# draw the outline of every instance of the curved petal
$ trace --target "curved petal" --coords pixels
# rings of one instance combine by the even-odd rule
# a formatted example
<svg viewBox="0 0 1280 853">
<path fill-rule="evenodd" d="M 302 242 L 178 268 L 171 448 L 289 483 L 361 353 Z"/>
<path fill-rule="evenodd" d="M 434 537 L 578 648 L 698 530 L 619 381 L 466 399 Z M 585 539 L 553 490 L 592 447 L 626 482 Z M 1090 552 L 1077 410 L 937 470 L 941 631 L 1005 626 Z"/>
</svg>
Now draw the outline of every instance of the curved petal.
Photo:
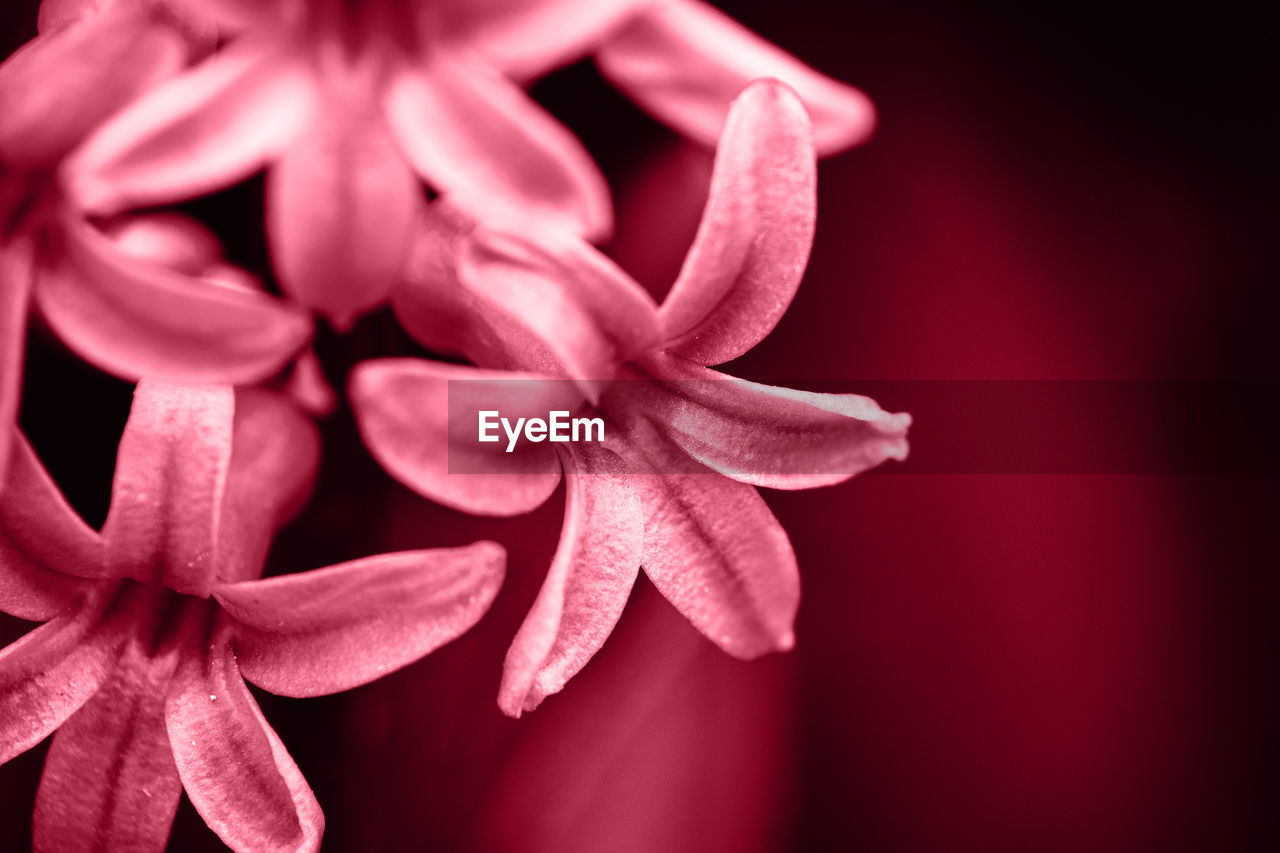
<svg viewBox="0 0 1280 853">
<path fill-rule="evenodd" d="M 282 50 L 265 38 L 261 40 L 241 39 L 203 63 L 147 92 L 105 123 L 63 166 L 70 194 L 84 209 L 100 214 L 116 213 L 123 209 L 179 201 L 227 186 L 256 172 L 284 151 L 306 129 L 315 107 L 313 77 L 291 49 Z"/>
<path fill-rule="evenodd" d="M 326 315 L 340 330 L 349 327 L 356 315 L 384 302 L 405 259 L 412 223 L 422 200 L 417 177 L 403 160 L 379 117 L 331 106 L 315 120 L 313 128 L 286 151 L 268 172 L 266 215 L 273 260 L 284 289 L 296 299 Z"/>
<path fill-rule="evenodd" d="M 188 60 L 193 62 L 205 58 L 216 49 L 218 40 L 218 24 L 197 7 L 197 0 L 184 0 L 178 3 L 155 0 L 148 4 L 110 0 L 40 0 L 36 26 L 41 35 L 51 34 L 105 13 L 148 13 L 156 20 L 177 31 L 187 48 Z"/>
<path fill-rule="evenodd" d="M 755 489 L 715 474 L 644 474 L 635 478 L 644 507 L 645 525 L 643 568 L 662 594 L 701 632 L 732 656 L 749 659 L 771 651 L 786 651 L 794 646 L 793 624 L 799 601 L 799 576 L 795 557 L 787 536 Z"/>
<path fill-rule="evenodd" d="M 40 36 L 24 46 L 0 66 L 0 161 L 26 170 L 51 167 L 82 142 L 90 131 L 131 99 L 181 68 L 185 53 L 180 38 L 168 27 L 148 22 L 122 7 L 94 15 L 72 26 Z"/>
<path fill-rule="evenodd" d="M 102 530 L 107 555 L 105 568 L 107 575 L 163 584 L 181 593 L 205 596 L 216 576 L 219 514 L 231 457 L 234 396 L 230 386 L 189 387 L 143 382 L 136 387 L 133 405 L 120 442 L 108 514 Z"/>
<path fill-rule="evenodd" d="M 221 261 L 221 248 L 217 236 L 197 220 L 187 216 L 171 212 L 160 212 L 132 216 L 112 222 L 103 231 L 119 251 L 127 256 L 150 262 L 185 275 L 199 275 Z"/>
<path fill-rule="evenodd" d="M 113 673 L 101 689 L 56 732 L 43 769 L 33 814 L 34 850 L 67 853 L 119 850 L 135 853 L 163 853 L 182 791 L 164 723 L 164 701 L 175 660 L 173 649 L 163 649 L 153 658 L 147 642 L 128 642 Z"/>
<path fill-rule="evenodd" d="M 362 685 L 415 661 L 466 632 L 487 610 L 503 580 L 506 552 L 496 543 L 483 541 L 464 547 L 385 554 L 306 572 L 217 587 L 213 593 L 235 622 L 236 659 L 245 679 L 273 693 L 295 697 L 326 695 Z"/>
<path fill-rule="evenodd" d="M 386 101 L 387 120 L 405 156 L 424 179 L 457 206 L 484 222 L 511 222 L 516 228 L 531 221 L 569 229 L 592 239 L 604 238 L 612 229 L 611 201 L 605 180 L 579 141 L 526 95 L 489 66 L 436 51 L 427 64 L 417 69 L 404 68 L 390 81 Z"/>
<path fill-rule="evenodd" d="M 612 451 L 587 443 L 569 445 L 571 458 L 566 467 L 566 506 L 560 542 L 540 593 L 507 651 L 498 701 L 500 708 L 512 718 L 537 707 L 546 696 L 559 692 L 604 644 L 622 612 L 638 574 L 644 538 L 644 518 L 639 497 L 626 466 Z"/>
<path fill-rule="evenodd" d="M 778 78 L 796 89 L 813 118 L 815 140 L 819 153 L 825 156 L 864 141 L 875 127 L 875 107 L 863 92 L 821 74 L 745 28 L 710 5 L 696 0 L 669 0 L 649 6 L 608 39 L 597 51 L 596 58 L 603 73 L 656 117 L 690 137 L 711 146 L 724 124 L 728 104 L 749 82 L 764 77 Z"/>
<path fill-rule="evenodd" d="M 776 81 L 755 82 L 734 102 L 719 145 L 707 205 L 694 242 L 677 279 L 659 312 L 666 347 L 699 364 L 720 364 L 746 352 L 772 330 L 789 305 L 800 282 L 812 244 L 815 220 L 816 170 L 808 119 L 793 91 Z"/>
<path fill-rule="evenodd" d="M 276 530 L 296 515 L 310 494 L 320 457 L 320 439 L 314 424 L 283 396 L 265 390 L 240 388 L 236 391 L 231 454 L 215 524 L 217 541 L 215 577 L 220 581 L 233 582 L 259 577 Z"/>
<path fill-rule="evenodd" d="M 174 675 L 165 707 L 166 724 L 174 760 L 188 797 L 208 826 L 233 850 L 260 853 L 318 851 L 325 818 L 307 782 L 266 720 L 239 674 L 228 635 L 218 628 L 210 638 L 194 637 Z"/>
<path fill-rule="evenodd" d="M 303 311 L 266 295 L 209 278 L 193 278 L 127 255 L 86 223 L 68 220 L 61 262 L 42 271 L 35 291 L 36 304 L 54 332 L 78 354 L 103 369 L 128 378 L 148 377 L 183 382 L 236 383 L 256 381 L 280 369 L 305 343 L 311 332 L 310 320 Z"/>
<path fill-rule="evenodd" d="M 47 622 L 0 651 L 0 764 L 7 761 L 42 741 L 93 696 L 115 667 L 120 648 L 140 620 L 135 601 L 113 588 L 102 589 L 74 610 Z"/>
<path fill-rule="evenodd" d="M 783 489 L 800 489 L 835 484 L 890 459 L 904 460 L 909 452 L 906 434 L 911 422 L 910 414 L 885 412 L 875 401 L 859 395 L 814 393 L 747 382 L 669 356 L 650 362 L 651 373 L 661 380 L 645 399 L 645 415 L 672 441 L 701 464 L 740 482 Z"/>
<path fill-rule="evenodd" d="M 462 511 L 481 515 L 508 516 L 527 512 L 544 503 L 560 480 L 560 462 L 549 444 L 520 443 L 516 452 L 504 453 L 505 442 L 478 444 L 478 411 L 499 410 L 514 423 L 517 417 L 577 407 L 581 400 L 571 383 L 523 374 L 488 371 L 415 359 L 385 359 L 363 362 L 350 373 L 349 395 L 365 445 L 388 473 L 423 496 Z"/>
<path fill-rule="evenodd" d="M 20 399 L 30 295 L 34 258 L 31 243 L 25 239 L 0 245 L 0 484 L 4 483 L 6 466 L 9 461 L 11 436 L 15 428 Z"/>
</svg>

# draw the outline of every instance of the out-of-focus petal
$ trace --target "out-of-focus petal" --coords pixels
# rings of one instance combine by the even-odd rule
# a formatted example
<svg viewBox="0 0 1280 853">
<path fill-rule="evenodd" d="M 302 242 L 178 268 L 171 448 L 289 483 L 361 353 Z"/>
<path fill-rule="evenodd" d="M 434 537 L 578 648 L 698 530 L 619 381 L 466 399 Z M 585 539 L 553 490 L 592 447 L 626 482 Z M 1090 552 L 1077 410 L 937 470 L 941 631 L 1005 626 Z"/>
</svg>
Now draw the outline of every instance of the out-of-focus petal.
<svg viewBox="0 0 1280 853">
<path fill-rule="evenodd" d="M 207 278 L 193 278 L 129 256 L 86 223 L 68 219 L 61 262 L 44 268 L 34 294 L 38 307 L 54 332 L 74 351 L 97 366 L 127 378 L 149 377 L 182 382 L 237 383 L 256 381 L 280 369 L 300 349 L 311 333 L 310 319 L 304 312 L 262 293 Z"/>
<path fill-rule="evenodd" d="M 0 651 L 0 764 L 39 743 L 89 700 L 111 673 L 122 646 L 140 617 L 131 599 L 110 588 L 101 590 L 76 609 L 52 619 Z"/>
<path fill-rule="evenodd" d="M 451 202 L 483 222 L 505 222 L 516 228 L 529 222 L 570 229 L 591 239 L 603 238 L 613 229 L 609 191 L 602 175 L 579 141 L 524 93 L 488 65 L 438 51 L 419 69 L 403 69 L 391 80 L 386 99 L 387 119 L 405 156 L 423 178 Z"/>
<path fill-rule="evenodd" d="M 63 166 L 71 196 L 85 209 L 104 215 L 128 208 L 179 201 L 227 186 L 252 174 L 279 155 L 301 135 L 313 116 L 316 98 L 312 75 L 292 49 L 244 38 L 190 70 L 148 91 L 106 122 Z"/>
<path fill-rule="evenodd" d="M 0 486 L 4 483 L 5 471 L 10 455 L 9 449 L 20 400 L 31 284 L 33 273 L 33 254 L 31 245 L 26 239 L 0 244 Z"/>
<path fill-rule="evenodd" d="M 560 461 L 550 444 L 518 443 L 513 453 L 506 453 L 506 436 L 493 444 L 478 444 L 478 411 L 497 410 L 511 421 L 529 415 L 545 417 L 552 410 L 574 410 L 582 401 L 571 383 L 528 374 L 498 372 L 412 359 L 382 359 L 362 363 L 352 371 L 348 393 L 366 446 L 388 473 L 423 496 L 459 510 L 481 515 L 508 516 L 530 511 L 545 501 L 560 481 Z"/>
<path fill-rule="evenodd" d="M 38 853 L 68 853 L 119 850 L 134 853 L 163 853 L 182 791 L 164 723 L 164 701 L 175 660 L 174 649 L 162 647 L 154 657 L 148 639 L 128 642 L 110 678 L 92 698 L 62 725 L 53 738 L 38 788 L 33 819 L 34 849 Z"/>
<path fill-rule="evenodd" d="M 751 383 L 669 356 L 650 362 L 650 371 L 660 380 L 646 397 L 643 415 L 651 419 L 668 438 L 701 463 L 740 482 L 783 489 L 801 489 L 837 483 L 890 459 L 904 460 L 908 451 L 907 431 L 911 421 L 910 414 L 885 412 L 875 401 L 861 395 L 816 393 Z"/>
<path fill-rule="evenodd" d="M 644 507 L 645 521 L 644 569 L 660 591 L 701 632 L 732 656 L 750 659 L 771 651 L 786 651 L 794 646 L 793 624 L 799 601 L 799 576 L 795 557 L 787 536 L 755 488 L 709 472 L 705 474 L 649 474 L 635 477 Z"/>
<path fill-rule="evenodd" d="M 385 554 L 316 570 L 214 588 L 214 594 L 235 622 L 237 664 L 246 679 L 275 694 L 298 697 L 323 695 L 358 687 L 415 661 L 467 631 L 486 612 L 503 580 L 506 552 L 494 542 L 478 542 L 466 547 Z"/>
<path fill-rule="evenodd" d="M 764 77 L 778 78 L 792 86 L 800 95 L 813 119 L 817 149 L 824 156 L 866 140 L 875 126 L 875 105 L 860 91 L 821 74 L 707 4 L 693 0 L 668 0 L 649 6 L 609 38 L 595 54 L 602 72 L 656 117 L 690 137 L 709 145 L 714 144 L 724 122 L 729 102 L 751 81 Z"/>
<path fill-rule="evenodd" d="M 418 179 L 401 156 L 379 117 L 333 107 L 318 117 L 312 128 L 285 151 L 267 174 L 267 228 L 274 263 L 284 289 L 301 302 L 323 313 L 340 329 L 348 328 L 356 315 L 384 302 L 402 265 L 408 245 L 410 226 L 422 201 Z"/>
<path fill-rule="evenodd" d="M 760 81 L 751 85 L 733 104 L 717 152 L 708 202 L 695 240 L 680 274 L 660 310 L 665 346 L 698 364 L 719 364 L 745 353 L 772 330 L 790 303 L 801 280 L 812 243 L 815 218 L 816 170 L 808 117 L 793 91 L 776 81 Z"/>
<path fill-rule="evenodd" d="M 282 19 L 287 4 L 281 0 L 179 0 L 180 4 L 213 20 L 222 26 L 234 31 L 252 26 L 276 23 Z"/>
<path fill-rule="evenodd" d="M 299 853 L 318 850 L 325 818 L 308 784 L 268 723 L 242 680 L 228 636 L 216 627 L 212 636 L 202 641 L 193 637 L 192 650 L 177 666 L 165 710 L 167 728 L 178 772 L 189 799 L 209 827 L 233 850 L 257 853 Z"/>
<path fill-rule="evenodd" d="M 221 260 L 221 249 L 217 236 L 194 218 L 171 212 L 162 212 L 131 216 L 111 223 L 103 230 L 119 251 L 128 256 L 153 263 L 185 275 L 199 275 Z"/>
<path fill-rule="evenodd" d="M 306 412 L 314 417 L 322 418 L 330 416 L 336 410 L 338 401 L 336 392 L 326 379 L 318 357 L 313 349 L 307 348 L 295 359 L 291 370 L 280 386 L 281 391 L 289 397 Z"/>
<path fill-rule="evenodd" d="M 280 394 L 258 389 L 236 390 L 231 455 L 217 521 L 216 579 L 231 582 L 258 578 L 276 530 L 295 516 L 309 496 L 320 456 L 320 439 L 313 423 Z"/>
<path fill-rule="evenodd" d="M 150 20 L 166 25 L 177 31 L 187 48 L 188 59 L 193 62 L 207 57 L 217 47 L 218 35 L 217 23 L 197 7 L 202 0 L 105 0 L 41 0 L 37 19 L 37 29 L 42 36 L 64 29 L 105 13 L 148 15 Z"/>
<path fill-rule="evenodd" d="M 178 35 L 167 27 L 149 22 L 124 9 L 113 9 L 29 42 L 0 66 L 0 159 L 10 165 L 30 169 L 49 167 L 62 159 L 98 124 L 144 90 L 180 69 L 186 52 Z"/>
<path fill-rule="evenodd" d="M 102 530 L 107 556 L 105 569 L 109 576 L 161 583 L 181 593 L 199 596 L 207 595 L 217 571 L 218 521 L 232 450 L 234 391 L 226 386 L 178 386 L 143 381 L 135 390 L 133 405 L 120 442 L 108 514 Z"/>
<path fill-rule="evenodd" d="M 566 505 L 560 542 L 545 581 L 538 596 L 507 652 L 498 702 L 502 710 L 512 718 L 537 707 L 544 698 L 561 690 L 602 646 L 620 617 L 638 573 L 644 539 L 644 517 L 639 497 L 627 467 L 614 453 L 597 445 L 584 443 L 570 446 L 571 459 L 566 465 Z"/>
</svg>

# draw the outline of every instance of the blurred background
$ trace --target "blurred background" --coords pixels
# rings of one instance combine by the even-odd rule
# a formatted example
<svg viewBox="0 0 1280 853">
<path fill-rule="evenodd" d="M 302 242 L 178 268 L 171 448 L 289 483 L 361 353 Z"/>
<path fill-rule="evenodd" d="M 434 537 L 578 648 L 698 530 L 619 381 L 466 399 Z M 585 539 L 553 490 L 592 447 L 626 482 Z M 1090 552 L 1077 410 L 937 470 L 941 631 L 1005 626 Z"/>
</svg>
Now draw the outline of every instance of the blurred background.
<svg viewBox="0 0 1280 853">
<path fill-rule="evenodd" d="M 328 816 L 326 851 L 567 851 L 1245 851 L 1277 849 L 1277 489 L 1273 419 L 1219 418 L 1221 406 L 1275 407 L 1278 243 L 1276 6 L 1269 4 L 846 2 L 717 2 L 766 38 L 872 95 L 881 114 L 875 139 L 820 166 L 818 236 L 805 285 L 775 333 L 728 372 L 766 382 L 873 388 L 887 407 L 916 411 L 915 453 L 963 438 L 998 455 L 1018 437 L 986 385 L 960 417 L 925 417 L 931 403 L 908 380 L 945 380 L 952 415 L 973 380 L 1166 381 L 1185 401 L 1114 429 L 1130 447 L 1172 448 L 1173 464 L 1076 473 L 1059 459 L 976 472 L 961 464 L 873 474 L 827 490 L 766 495 L 794 542 L 805 584 L 795 652 L 747 664 L 730 659 L 699 637 L 643 579 L 610 643 L 565 691 L 517 722 L 501 716 L 494 702 L 504 649 L 536 593 L 557 540 L 561 499 L 514 521 L 475 520 L 431 505 L 385 478 L 363 451 L 345 407 L 324 425 L 327 457 L 316 501 L 277 544 L 269 572 L 301 570 L 379 551 L 496 538 L 511 549 L 508 582 L 490 614 L 468 635 L 417 665 L 347 695 L 302 702 L 255 693 L 315 790 Z M 603 166 L 617 194 L 619 233 L 606 250 L 659 296 L 669 286 L 697 225 L 712 161 L 614 93 L 585 62 L 538 82 L 533 94 L 578 133 Z M 100 522 L 131 388 L 83 367 L 35 329 L 21 422 L 76 506 Z M 233 259 L 265 274 L 259 180 L 186 208 L 220 229 Z M 386 314 L 367 317 L 347 339 L 324 334 L 319 346 L 335 385 L 359 358 L 414 351 Z M 0 768 L 0 847 L 24 847 L 44 746 Z M 1104 444 L 1115 413 L 1102 406 L 1060 423 L 1035 419 L 1037 447 L 1071 446 L 1083 428 Z M 221 849 L 186 802 L 170 849 Z M 34 32 L 33 1 L 3 8 L 6 52 Z M 1215 446 L 1242 448 L 1224 474 L 1180 455 Z M 6 640 L 30 627 L 7 619 Z"/>
</svg>

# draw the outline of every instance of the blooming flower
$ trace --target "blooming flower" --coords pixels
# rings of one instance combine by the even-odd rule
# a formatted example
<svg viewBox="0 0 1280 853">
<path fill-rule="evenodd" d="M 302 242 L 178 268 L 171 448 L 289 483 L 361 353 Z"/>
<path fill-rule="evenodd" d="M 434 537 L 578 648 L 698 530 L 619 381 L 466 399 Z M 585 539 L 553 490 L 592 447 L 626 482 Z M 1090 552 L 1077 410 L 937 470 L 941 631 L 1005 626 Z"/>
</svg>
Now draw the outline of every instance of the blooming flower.
<svg viewBox="0 0 1280 853">
<path fill-rule="evenodd" d="M 756 82 L 734 103 L 720 144 L 706 211 L 684 268 L 660 309 L 639 287 L 590 248 L 563 241 L 548 249 L 531 239 L 476 231 L 458 239 L 456 277 L 428 274 L 397 300 L 405 325 L 428 345 L 461 351 L 481 368 L 400 358 L 365 362 L 352 374 L 350 393 L 368 447 L 390 473 L 421 494 L 465 511 L 501 515 L 528 511 L 548 498 L 564 473 L 568 488 L 562 537 L 543 589 L 508 652 L 498 701 L 514 717 L 563 687 L 605 641 L 624 606 L 640 567 L 691 623 L 728 653 L 745 658 L 790 647 L 800 585 L 788 538 L 753 486 L 796 489 L 837 483 L 886 459 L 904 459 L 909 415 L 887 413 L 865 396 L 795 391 L 736 380 L 704 367 L 738 357 L 771 331 L 794 295 L 806 263 L 814 225 L 814 154 L 809 122 L 799 99 L 781 82 Z M 514 461 L 475 442 L 475 411 L 496 408 L 512 416 L 583 408 L 598 401 L 598 413 L 609 419 L 605 443 L 532 444 Z M 488 471 L 480 477 L 449 473 L 451 460 L 467 471 Z M 581 380 L 535 382 L 538 372 Z M 451 408 L 473 414 L 460 423 Z"/>
<path fill-rule="evenodd" d="M 316 850 L 324 819 L 311 791 L 242 680 L 286 696 L 316 696 L 349 689 L 406 665 L 462 633 L 484 613 L 502 581 L 504 554 L 496 544 L 482 541 L 463 548 L 386 554 L 297 574 L 258 579 L 274 530 L 297 510 L 310 485 L 319 446 L 312 424 L 271 392 L 141 383 L 120 446 L 108 518 L 99 534 L 71 510 L 24 440 L 14 442 L 8 482 L 0 498 L 0 609 L 45 624 L 0 652 L 0 761 L 12 758 L 56 731 L 37 795 L 33 829 L 36 849 L 163 849 L 183 789 L 206 823 L 234 850 Z"/>
<path fill-rule="evenodd" d="M 823 147 L 834 149 L 865 137 L 874 112 L 863 94 L 819 75 L 702 4 L 636 2 L 460 2 L 456 0 L 384 0 L 355 4 L 331 0 L 188 0 L 242 34 L 227 50 L 139 100 L 102 130 L 79 155 L 71 171 L 78 198 L 97 212 L 175 200 L 222 187 L 267 166 L 267 224 L 274 265 L 285 290 L 341 327 L 385 299 L 400 269 L 421 199 L 418 176 L 457 207 L 484 221 L 551 222 L 594 238 L 612 228 L 606 183 L 577 139 L 536 105 L 498 69 L 526 78 L 593 49 L 606 72 L 656 114 L 699 139 L 715 138 L 728 101 L 748 80 L 770 73 L 793 81 L 820 111 Z"/>
</svg>

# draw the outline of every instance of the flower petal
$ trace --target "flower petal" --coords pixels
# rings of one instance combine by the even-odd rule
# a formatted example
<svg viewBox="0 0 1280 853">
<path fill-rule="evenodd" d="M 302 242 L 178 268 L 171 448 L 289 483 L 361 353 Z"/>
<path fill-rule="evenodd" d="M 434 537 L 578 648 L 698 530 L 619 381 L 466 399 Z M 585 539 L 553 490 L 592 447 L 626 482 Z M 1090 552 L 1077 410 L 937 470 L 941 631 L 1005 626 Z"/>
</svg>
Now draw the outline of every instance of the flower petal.
<svg viewBox="0 0 1280 853">
<path fill-rule="evenodd" d="M 456 205 L 484 222 L 506 221 L 518 227 L 531 221 L 569 229 L 592 239 L 605 237 L 613 228 L 610 196 L 603 177 L 579 141 L 513 84 L 486 65 L 438 51 L 419 69 L 404 69 L 391 79 L 386 102 L 387 118 L 405 156 L 426 181 Z"/>
<path fill-rule="evenodd" d="M 584 443 L 570 446 L 571 461 L 566 466 L 566 504 L 561 539 L 543 587 L 507 652 L 498 702 L 503 712 L 514 718 L 537 707 L 546 696 L 559 692 L 604 644 L 622 612 L 638 574 L 644 539 L 644 518 L 638 494 L 626 465 L 614 453 L 600 446 Z"/>
<path fill-rule="evenodd" d="M 199 275 L 221 261 L 221 249 L 218 237 L 201 223 L 190 217 L 171 212 L 159 212 L 131 216 L 108 223 L 104 231 L 116 248 L 125 255 L 162 266 L 170 270 L 188 275 Z"/>
<path fill-rule="evenodd" d="M 150 639 L 136 640 L 127 643 L 111 676 L 93 697 L 58 729 L 46 759 L 36 798 L 33 823 L 35 851 L 79 851 L 126 850 L 135 853 L 164 852 L 182 790 L 164 723 L 165 696 L 176 658 L 172 649 L 163 649 L 153 658 Z"/>
<path fill-rule="evenodd" d="M 324 695 L 358 687 L 415 661 L 466 632 L 487 610 L 504 578 L 505 551 L 494 542 L 478 542 L 466 547 L 385 554 L 306 572 L 217 587 L 213 593 L 235 622 L 237 664 L 246 679 L 275 694 L 297 697 Z"/>
<path fill-rule="evenodd" d="M 602 72 L 652 114 L 689 137 L 713 145 L 724 123 L 728 104 L 750 81 L 771 76 L 787 83 L 798 92 L 813 119 L 817 150 L 824 156 L 864 141 L 875 127 L 875 107 L 862 92 L 819 73 L 706 3 L 695 0 L 670 0 L 648 6 L 602 45 L 595 56 Z"/>
<path fill-rule="evenodd" d="M 80 607 L 52 619 L 0 651 L 0 764 L 41 742 L 90 699 L 114 669 L 120 647 L 137 624 L 139 616 L 134 598 L 121 594 L 113 584 L 88 597 Z"/>
<path fill-rule="evenodd" d="M 802 105 L 789 88 L 773 80 L 754 83 L 734 102 L 718 148 L 708 201 L 698 232 L 680 274 L 660 310 L 666 347 L 699 364 L 720 364 L 746 352 L 772 330 L 788 306 L 800 282 L 814 237 L 816 172 L 808 120 Z"/>
<path fill-rule="evenodd" d="M 524 374 L 489 371 L 416 359 L 381 359 L 361 363 L 351 373 L 349 395 L 365 445 L 386 471 L 421 495 L 464 512 L 506 517 L 529 511 L 542 504 L 556 488 L 560 477 L 560 462 L 550 444 L 521 443 L 513 453 L 504 453 L 504 443 L 479 445 L 476 412 L 495 409 L 512 419 L 532 413 L 574 408 L 582 401 L 570 383 Z M 450 474 L 451 467 L 467 472 Z"/>
<path fill-rule="evenodd" d="M 144 382 L 137 386 L 130 415 L 120 442 L 108 515 L 101 532 L 107 548 L 106 571 L 109 576 L 161 583 L 183 594 L 206 595 L 216 575 L 219 512 L 231 456 L 234 397 L 232 389 L 224 386 L 190 387 Z"/>
<path fill-rule="evenodd" d="M 318 850 L 324 826 L 324 817 L 305 779 L 264 717 L 239 674 L 229 638 L 223 629 L 215 628 L 212 638 L 192 638 L 191 651 L 177 666 L 165 707 L 167 728 L 178 772 L 189 799 L 209 827 L 233 850 L 257 853 Z"/>
<path fill-rule="evenodd" d="M 18 168 L 35 169 L 52 166 L 83 141 L 88 132 L 131 99 L 180 69 L 186 53 L 180 39 L 170 28 L 147 22 L 119 3 L 119 7 L 96 14 L 70 27 L 38 37 L 25 45 L 0 66 L 0 160 Z"/>
<path fill-rule="evenodd" d="M 87 223 L 67 221 L 62 262 L 45 268 L 37 283 L 35 297 L 42 314 L 57 335 L 81 356 L 103 369 L 128 378 L 146 377 L 187 382 L 236 383 L 256 381 L 280 369 L 303 345 L 310 335 L 310 319 L 301 311 L 264 294 L 225 284 L 211 278 L 193 278 L 127 255 Z"/>
<path fill-rule="evenodd" d="M 672 441 L 701 464 L 740 482 L 783 489 L 811 488 L 841 482 L 888 459 L 904 460 L 908 451 L 906 434 L 911 421 L 910 415 L 887 413 L 869 398 L 852 394 L 827 394 L 801 391 L 748 382 L 694 365 L 672 355 L 652 360 L 649 371 L 662 380 L 644 400 L 644 414 Z"/>
<path fill-rule="evenodd" d="M 6 466 L 10 455 L 9 448 L 16 421 L 20 399 L 32 274 L 33 254 L 31 244 L 23 239 L 0 245 L 0 484 L 4 483 Z"/>
<path fill-rule="evenodd" d="M 177 31 L 186 46 L 188 60 L 193 62 L 205 58 L 217 48 L 218 28 L 215 21 L 196 8 L 197 0 L 186 0 L 180 3 L 155 0 L 149 3 L 123 2 L 116 0 L 41 0 L 37 18 L 38 32 L 42 35 L 51 34 L 96 16 L 112 13 L 137 14 L 141 12 Z"/>
<path fill-rule="evenodd" d="M 268 24 L 280 21 L 283 17 L 285 5 L 281 0 L 183 0 L 181 5 L 210 18 L 233 32 L 250 26 Z"/>
<path fill-rule="evenodd" d="M 404 161 L 379 118 L 331 106 L 315 120 L 313 128 L 287 150 L 267 173 L 267 232 L 271 242 L 273 260 L 285 291 L 329 317 L 340 330 L 349 326 L 355 315 L 384 302 L 404 261 L 411 224 L 422 201 L 417 177 Z"/>
<path fill-rule="evenodd" d="M 292 51 L 248 38 L 239 40 L 210 59 L 152 89 L 112 117 L 69 160 L 64 167 L 71 195 L 83 208 L 99 214 L 112 214 L 127 208 L 175 202 L 227 186 L 254 173 L 285 150 L 307 127 L 314 109 L 315 95 L 311 74 Z"/>
<path fill-rule="evenodd" d="M 799 577 L 794 553 L 783 529 L 754 488 L 711 473 L 704 474 L 646 475 L 635 477 L 645 511 L 644 570 L 660 591 L 701 632 L 732 656 L 749 659 L 771 651 L 786 651 L 794 646 L 793 624 L 799 601 Z"/>
</svg>

